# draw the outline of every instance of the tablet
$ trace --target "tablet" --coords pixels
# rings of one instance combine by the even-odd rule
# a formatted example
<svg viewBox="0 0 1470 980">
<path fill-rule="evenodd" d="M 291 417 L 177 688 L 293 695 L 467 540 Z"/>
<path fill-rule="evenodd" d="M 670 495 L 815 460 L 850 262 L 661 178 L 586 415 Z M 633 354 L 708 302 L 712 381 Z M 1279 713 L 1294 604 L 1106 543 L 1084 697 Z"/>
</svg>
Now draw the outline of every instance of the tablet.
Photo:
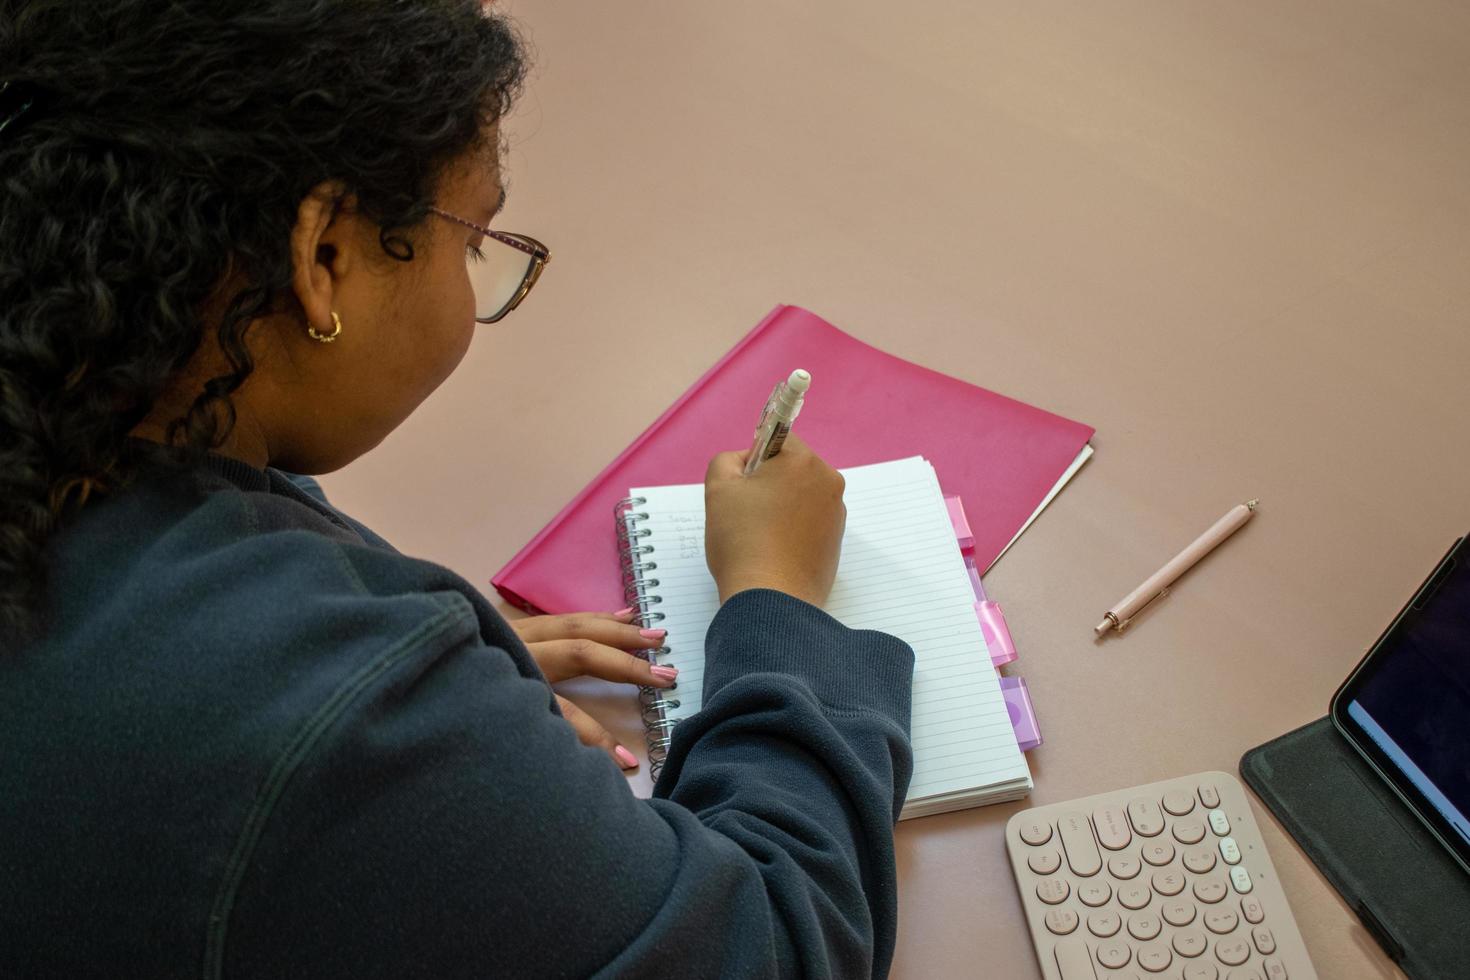
<svg viewBox="0 0 1470 980">
<path fill-rule="evenodd" d="M 1335 727 L 1441 843 L 1466 873 L 1470 873 L 1470 544 L 1463 536 L 1452 547 L 1333 697 L 1330 716 Z"/>
</svg>

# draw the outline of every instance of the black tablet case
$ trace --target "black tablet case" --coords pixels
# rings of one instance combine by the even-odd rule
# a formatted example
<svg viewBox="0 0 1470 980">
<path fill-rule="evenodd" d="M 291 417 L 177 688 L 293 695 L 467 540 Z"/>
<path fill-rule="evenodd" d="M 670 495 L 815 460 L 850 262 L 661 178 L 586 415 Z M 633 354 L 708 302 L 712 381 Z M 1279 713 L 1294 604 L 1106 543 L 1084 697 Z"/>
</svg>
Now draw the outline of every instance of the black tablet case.
<svg viewBox="0 0 1470 980">
<path fill-rule="evenodd" d="M 1470 977 L 1470 877 L 1325 717 L 1246 752 L 1240 762 L 1241 775 L 1288 830 L 1404 972 L 1417 980 L 1465 980 Z"/>
</svg>

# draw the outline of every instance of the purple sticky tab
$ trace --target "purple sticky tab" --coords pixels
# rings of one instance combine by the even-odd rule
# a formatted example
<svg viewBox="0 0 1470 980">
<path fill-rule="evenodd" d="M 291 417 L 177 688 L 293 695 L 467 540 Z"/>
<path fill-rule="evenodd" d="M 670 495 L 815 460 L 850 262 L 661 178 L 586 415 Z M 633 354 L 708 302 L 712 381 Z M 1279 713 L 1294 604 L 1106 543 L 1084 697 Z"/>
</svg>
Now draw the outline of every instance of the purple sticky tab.
<svg viewBox="0 0 1470 980">
<path fill-rule="evenodd" d="M 960 497 L 955 494 L 944 498 L 955 533 L 962 553 L 968 553 L 973 551 L 975 543 L 973 533 L 968 522 Z"/>
<path fill-rule="evenodd" d="M 1017 659 L 1017 653 L 1001 610 L 998 604 L 990 601 L 978 601 L 974 606 L 993 665 L 998 668 Z"/>
<path fill-rule="evenodd" d="M 1020 750 L 1025 752 L 1041 744 L 1042 738 L 1025 680 L 1021 677 L 1001 677 L 1000 682 L 1001 690 Z"/>
</svg>

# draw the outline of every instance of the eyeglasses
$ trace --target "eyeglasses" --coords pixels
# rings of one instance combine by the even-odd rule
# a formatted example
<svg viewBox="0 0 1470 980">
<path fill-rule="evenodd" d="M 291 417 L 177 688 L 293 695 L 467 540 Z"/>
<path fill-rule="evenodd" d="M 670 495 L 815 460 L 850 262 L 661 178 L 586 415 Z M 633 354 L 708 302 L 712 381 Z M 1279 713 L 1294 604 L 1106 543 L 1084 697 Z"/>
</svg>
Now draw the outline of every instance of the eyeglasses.
<svg viewBox="0 0 1470 980">
<path fill-rule="evenodd" d="M 505 247 L 487 249 L 471 245 L 467 252 L 470 277 L 476 300 L 476 322 L 487 324 L 497 322 L 517 307 L 533 287 L 550 258 L 548 247 L 530 236 L 495 231 L 434 207 L 429 207 L 431 212 L 476 231 L 487 239 Z"/>
</svg>

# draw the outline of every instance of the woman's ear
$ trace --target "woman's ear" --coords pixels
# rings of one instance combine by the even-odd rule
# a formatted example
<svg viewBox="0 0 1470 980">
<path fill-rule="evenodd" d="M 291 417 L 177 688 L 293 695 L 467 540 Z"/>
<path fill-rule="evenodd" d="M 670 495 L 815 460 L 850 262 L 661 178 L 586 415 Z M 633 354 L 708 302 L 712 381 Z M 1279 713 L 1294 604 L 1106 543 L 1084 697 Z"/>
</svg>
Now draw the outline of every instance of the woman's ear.
<svg viewBox="0 0 1470 980">
<path fill-rule="evenodd" d="M 353 259 L 347 223 L 339 220 L 347 203 L 341 182 L 327 181 L 316 185 L 300 203 L 290 239 L 293 268 L 293 290 L 305 314 L 307 326 L 325 334 L 333 332 L 332 313 L 337 285 Z"/>
</svg>

